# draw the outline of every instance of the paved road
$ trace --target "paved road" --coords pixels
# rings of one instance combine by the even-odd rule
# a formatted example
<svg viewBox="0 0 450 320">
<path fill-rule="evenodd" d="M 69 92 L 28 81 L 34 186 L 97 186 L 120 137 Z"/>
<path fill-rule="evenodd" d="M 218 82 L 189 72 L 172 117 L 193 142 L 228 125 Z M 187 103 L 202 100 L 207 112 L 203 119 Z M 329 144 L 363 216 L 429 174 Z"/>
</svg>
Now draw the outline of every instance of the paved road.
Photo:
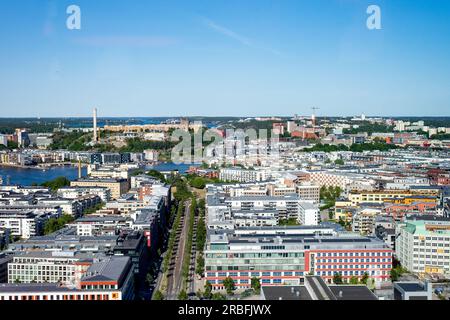
<svg viewBox="0 0 450 320">
<path fill-rule="evenodd" d="M 169 272 L 168 278 L 167 295 L 167 300 L 176 300 L 179 294 L 182 289 L 183 282 L 182 271 L 183 262 L 185 254 L 185 250 L 184 249 L 187 238 L 188 228 L 189 230 L 189 222 L 190 202 L 187 202 L 185 206 L 184 219 L 182 219 L 182 227 L 181 231 L 177 236 L 176 246 L 175 251 L 173 256 L 174 262 L 173 270 Z"/>
</svg>

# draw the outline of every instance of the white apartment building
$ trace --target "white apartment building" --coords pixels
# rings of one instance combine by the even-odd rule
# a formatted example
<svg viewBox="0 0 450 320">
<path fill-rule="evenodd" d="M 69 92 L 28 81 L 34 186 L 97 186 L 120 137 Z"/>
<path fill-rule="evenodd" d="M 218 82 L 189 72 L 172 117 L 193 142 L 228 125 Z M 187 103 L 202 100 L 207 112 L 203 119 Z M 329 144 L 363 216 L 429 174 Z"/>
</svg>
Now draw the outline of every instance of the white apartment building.
<svg viewBox="0 0 450 320">
<path fill-rule="evenodd" d="M 300 210 L 298 220 L 299 223 L 303 225 L 313 226 L 318 225 L 321 221 L 320 211 L 318 206 L 316 202 L 309 200 L 311 201 L 301 201 L 300 206 Z"/>
<path fill-rule="evenodd" d="M 450 274 L 450 219 L 431 216 L 420 216 L 416 217 L 411 217 L 406 219 L 405 223 L 397 226 L 396 253 L 397 257 L 403 266 L 412 272 L 421 273 L 431 273 Z"/>
<path fill-rule="evenodd" d="M 0 134 L 0 145 L 8 146 L 7 145 L 7 139 L 6 135 Z"/>
<path fill-rule="evenodd" d="M 79 236 L 89 236 L 112 235 L 116 235 L 119 230 L 123 229 L 130 228 L 132 222 L 130 218 L 114 215 L 99 216 L 93 215 L 88 215 L 79 219 L 68 225 L 76 228 L 76 234 Z"/>
<path fill-rule="evenodd" d="M 253 185 L 251 186 L 243 186 L 233 187 L 229 188 L 229 192 L 231 197 L 252 196 L 266 196 L 268 193 L 267 189 L 265 185 Z"/>
<path fill-rule="evenodd" d="M 77 281 L 81 277 L 82 273 L 88 269 L 89 265 L 78 263 L 80 260 L 90 258 L 92 261 L 92 254 L 77 254 L 74 252 L 48 251 L 29 251 L 19 253 L 14 256 L 12 261 L 8 265 L 8 283 L 60 283 L 66 285 L 75 285 Z"/>
<path fill-rule="evenodd" d="M 278 212 L 271 210 L 254 210 L 252 211 L 239 211 L 233 212 L 231 218 L 233 222 L 235 227 L 239 228 L 246 227 L 259 227 L 274 226 L 278 225 Z"/>
<path fill-rule="evenodd" d="M 238 168 L 223 168 L 225 169 L 220 169 L 219 178 L 224 181 L 252 182 L 263 181 L 267 180 L 271 177 L 268 171 L 262 170 L 250 170 Z"/>
<path fill-rule="evenodd" d="M 297 195 L 288 195 L 290 196 L 278 197 L 265 196 L 239 197 L 233 197 L 225 199 L 225 202 L 229 208 L 233 211 L 242 211 L 265 210 L 276 210 L 279 215 L 279 219 L 290 219 L 292 218 L 299 219 L 300 211 L 300 204 L 303 201 L 299 199 Z"/>
<path fill-rule="evenodd" d="M 9 229 L 12 236 L 20 237 L 26 239 L 39 234 L 44 222 L 46 216 L 45 214 L 41 216 L 36 214 L 32 211 L 23 211 L 15 210 L 1 211 L 0 209 L 0 229 Z"/>
<path fill-rule="evenodd" d="M 76 199 L 83 196 L 90 195 L 96 195 L 100 197 L 103 202 L 108 202 L 111 198 L 111 192 L 109 188 L 103 187 L 65 187 L 58 189 L 57 194 L 59 197 L 69 199 Z"/>
<path fill-rule="evenodd" d="M 97 204 L 101 203 L 101 199 L 96 195 L 87 194 L 87 195 L 81 196 L 75 199 L 53 198 L 41 200 L 39 203 L 41 204 L 59 206 L 64 214 L 75 216 L 79 216 L 87 209 L 95 207 Z"/>
<path fill-rule="evenodd" d="M 366 208 L 358 211 L 357 213 L 353 215 L 352 220 L 352 231 L 359 233 L 363 235 L 371 235 L 374 233 L 375 221 L 378 216 L 382 214 L 380 209 L 370 209 Z"/>
<path fill-rule="evenodd" d="M 138 211 L 145 208 L 148 209 L 152 209 L 156 211 L 160 212 L 165 204 L 164 197 L 160 196 L 148 196 L 144 196 L 142 201 L 135 198 L 123 199 L 107 202 L 104 209 L 115 209 L 119 210 L 121 214 L 125 215 L 129 215 L 131 212 Z"/>
<path fill-rule="evenodd" d="M 119 200 L 107 202 L 105 206 L 105 209 L 116 209 L 120 211 L 120 213 L 126 215 L 133 211 L 134 211 L 145 208 L 147 206 L 143 201 L 139 201 L 134 199 L 130 200 L 119 199 Z"/>
<path fill-rule="evenodd" d="M 250 197 L 233 197 L 225 199 L 225 202 L 232 211 L 238 211 L 269 210 L 275 210 L 279 212 L 279 217 L 283 219 L 294 218 L 298 218 L 299 212 L 299 204 L 300 200 L 296 197 L 281 197 L 259 196 L 254 196 Z"/>
<path fill-rule="evenodd" d="M 130 167 L 123 165 L 118 166 L 116 165 L 104 165 L 100 166 L 96 164 L 92 165 L 92 164 L 87 167 L 87 173 L 90 177 L 95 178 L 100 178 L 107 179 L 105 178 L 116 179 L 128 179 L 130 175 Z"/>
</svg>

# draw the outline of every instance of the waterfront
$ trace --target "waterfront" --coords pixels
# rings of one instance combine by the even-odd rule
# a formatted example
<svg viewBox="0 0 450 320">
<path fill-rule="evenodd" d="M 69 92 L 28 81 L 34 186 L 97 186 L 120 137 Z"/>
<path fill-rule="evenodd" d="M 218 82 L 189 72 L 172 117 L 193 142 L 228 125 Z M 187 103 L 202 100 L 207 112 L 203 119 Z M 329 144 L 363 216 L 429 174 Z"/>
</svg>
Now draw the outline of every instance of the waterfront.
<svg viewBox="0 0 450 320">
<path fill-rule="evenodd" d="M 62 167 L 52 167 L 47 169 L 29 168 L 7 167 L 0 167 L 0 175 L 3 180 L 3 185 L 6 185 L 9 179 L 9 183 L 15 185 L 25 185 L 40 184 L 46 181 L 54 179 L 59 176 L 63 176 L 71 180 L 77 179 L 78 173 L 78 168 L 71 166 L 66 166 Z M 82 172 L 84 176 L 86 173 L 86 168 L 82 168 Z"/>
<path fill-rule="evenodd" d="M 57 178 L 55 177 L 63 176 L 71 180 L 75 180 L 78 176 L 78 168 L 73 166 L 65 166 L 61 167 L 51 167 L 45 170 L 33 167 L 28 168 L 12 167 L 0 167 L 0 176 L 3 180 L 3 185 L 7 184 L 9 179 L 9 184 L 18 185 L 26 185 L 39 184 Z M 155 166 L 150 166 L 146 169 L 154 169 L 160 171 L 167 171 L 178 170 L 182 175 L 188 170 L 190 166 L 197 166 L 195 165 L 167 163 L 161 163 Z M 82 168 L 82 175 L 85 176 L 87 171 L 86 168 Z"/>
<path fill-rule="evenodd" d="M 176 164 L 169 162 L 165 163 L 160 163 L 154 166 L 149 166 L 145 167 L 148 169 L 152 169 L 160 171 L 171 171 L 178 170 L 179 174 L 184 174 L 190 167 L 195 166 L 199 166 L 199 164 Z"/>
</svg>

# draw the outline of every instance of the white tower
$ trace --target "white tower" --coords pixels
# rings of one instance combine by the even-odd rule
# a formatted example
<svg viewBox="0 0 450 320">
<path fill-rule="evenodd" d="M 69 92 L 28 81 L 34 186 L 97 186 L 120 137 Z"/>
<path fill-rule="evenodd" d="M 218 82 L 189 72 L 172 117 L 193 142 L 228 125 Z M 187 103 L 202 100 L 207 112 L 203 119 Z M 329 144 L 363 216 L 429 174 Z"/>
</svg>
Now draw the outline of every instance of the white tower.
<svg viewBox="0 0 450 320">
<path fill-rule="evenodd" d="M 93 141 L 95 144 L 98 140 L 97 131 L 97 108 L 94 108 L 93 111 Z"/>
</svg>

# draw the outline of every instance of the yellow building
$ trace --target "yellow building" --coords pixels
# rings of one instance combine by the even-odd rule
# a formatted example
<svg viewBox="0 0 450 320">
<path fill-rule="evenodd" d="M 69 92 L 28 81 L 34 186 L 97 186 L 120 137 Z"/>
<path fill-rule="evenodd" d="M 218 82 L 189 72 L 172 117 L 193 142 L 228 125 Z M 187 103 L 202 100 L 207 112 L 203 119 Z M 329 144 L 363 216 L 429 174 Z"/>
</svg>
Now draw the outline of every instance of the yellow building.
<svg viewBox="0 0 450 320">
<path fill-rule="evenodd" d="M 118 199 L 129 190 L 129 183 L 127 179 L 91 179 L 80 179 L 73 181 L 71 181 L 70 185 L 80 187 L 105 187 L 109 189 L 111 193 L 111 199 Z"/>
<path fill-rule="evenodd" d="M 382 191 L 370 191 L 356 192 L 354 191 L 349 194 L 349 200 L 352 206 L 357 206 L 361 203 L 376 203 L 381 204 L 387 200 L 391 200 L 397 198 L 402 198 L 407 197 L 413 194 L 409 191 L 388 191 L 384 190 Z"/>
<path fill-rule="evenodd" d="M 432 203 L 436 203 L 437 199 L 436 197 L 430 196 L 422 196 L 419 195 L 415 196 L 410 196 L 403 199 L 405 205 L 411 205 L 412 203 L 421 202 Z"/>
<path fill-rule="evenodd" d="M 341 220 L 346 221 L 350 222 L 352 220 L 353 214 L 356 208 L 352 205 L 351 201 L 347 200 L 339 200 L 335 202 L 335 211 L 334 216 L 336 220 L 343 219 Z"/>
</svg>

